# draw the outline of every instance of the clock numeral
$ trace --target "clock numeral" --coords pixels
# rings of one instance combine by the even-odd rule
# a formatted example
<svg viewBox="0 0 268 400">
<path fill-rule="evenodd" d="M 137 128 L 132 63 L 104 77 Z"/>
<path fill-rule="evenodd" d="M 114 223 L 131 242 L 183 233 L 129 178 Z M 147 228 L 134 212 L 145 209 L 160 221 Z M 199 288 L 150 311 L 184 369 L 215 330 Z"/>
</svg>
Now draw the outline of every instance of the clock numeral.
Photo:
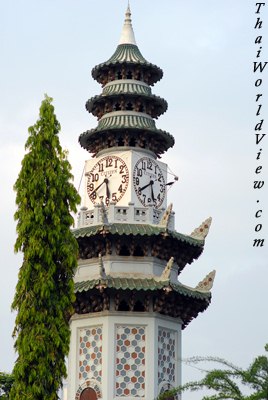
<svg viewBox="0 0 268 400">
<path fill-rule="evenodd" d="M 95 173 L 90 173 L 92 183 L 93 182 L 97 182 L 99 179 L 99 174 L 97 173 L 93 174 Z"/>
<path fill-rule="evenodd" d="M 160 184 L 160 191 L 162 194 L 165 190 L 165 186 L 162 184 Z"/>
<path fill-rule="evenodd" d="M 126 183 L 127 179 L 126 180 L 127 176 L 126 175 L 122 175 L 122 181 L 120 182 L 125 183 Z"/>
<path fill-rule="evenodd" d="M 151 160 L 147 160 L 147 168 L 148 170 L 152 170 L 152 161 Z"/>
<path fill-rule="evenodd" d="M 93 192 L 90 196 L 90 197 L 92 200 L 96 200 L 97 196 L 96 192 Z"/>
<path fill-rule="evenodd" d="M 125 165 L 120 165 L 119 168 L 120 172 L 118 173 L 123 174 L 124 172 Z"/>
<path fill-rule="evenodd" d="M 118 187 L 118 190 L 121 194 L 123 191 L 123 189 L 122 184 Z"/>
<path fill-rule="evenodd" d="M 158 173 L 158 182 L 160 182 L 164 179 L 163 178 L 161 173 Z"/>
<path fill-rule="evenodd" d="M 161 199 L 160 192 L 157 197 L 157 198 L 160 202 Z"/>
<path fill-rule="evenodd" d="M 147 202 L 150 203 L 151 203 L 151 198 L 148 198 Z"/>
<path fill-rule="evenodd" d="M 88 189 L 91 193 L 94 189 L 94 185 L 95 184 L 91 183 L 89 184 L 88 185 Z"/>
<path fill-rule="evenodd" d="M 135 180 L 136 185 L 138 186 L 140 182 L 138 177 L 136 177 Z"/>
<path fill-rule="evenodd" d="M 142 195 L 143 197 L 144 205 L 146 202 L 146 195 L 144 194 Z"/>
<path fill-rule="evenodd" d="M 106 206 L 108 207 L 110 203 L 110 201 L 108 197 L 106 197 L 105 202 Z"/>
<path fill-rule="evenodd" d="M 142 177 L 143 173 L 142 175 L 142 169 L 141 168 L 137 168 L 137 175 L 138 177 Z"/>
<path fill-rule="evenodd" d="M 117 200 L 116 193 L 112 193 L 112 201 L 117 202 Z"/>
<path fill-rule="evenodd" d="M 106 168 L 112 167 L 113 165 L 113 159 L 111 158 L 106 158 Z"/>
<path fill-rule="evenodd" d="M 145 170 L 146 170 L 146 165 L 145 161 L 142 161 L 142 169 Z"/>
<path fill-rule="evenodd" d="M 103 163 L 99 163 L 99 172 L 103 172 L 104 171 L 104 167 Z"/>
</svg>

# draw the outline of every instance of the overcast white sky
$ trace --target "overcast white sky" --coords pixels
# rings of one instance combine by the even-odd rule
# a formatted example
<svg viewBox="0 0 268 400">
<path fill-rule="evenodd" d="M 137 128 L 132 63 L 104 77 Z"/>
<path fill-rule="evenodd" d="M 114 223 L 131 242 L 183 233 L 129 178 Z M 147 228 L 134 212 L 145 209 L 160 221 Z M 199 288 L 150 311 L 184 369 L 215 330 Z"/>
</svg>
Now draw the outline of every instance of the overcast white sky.
<svg viewBox="0 0 268 400">
<path fill-rule="evenodd" d="M 263 141 L 262 172 L 259 177 L 267 182 L 258 194 L 253 191 L 254 171 L 257 165 L 254 127 L 257 122 L 253 66 L 257 49 L 255 43 L 255 1 L 243 0 L 187 0 L 131 0 L 133 24 L 137 43 L 144 57 L 164 70 L 163 80 L 153 87 L 153 93 L 165 98 L 169 103 L 168 112 L 157 121 L 157 126 L 171 133 L 176 139 L 175 147 L 162 158 L 179 177 L 179 181 L 169 192 L 169 202 L 173 202 L 176 215 L 176 230 L 189 234 L 207 217 L 212 216 L 213 221 L 204 251 L 199 260 L 187 267 L 179 278 L 184 284 L 195 286 L 212 268 L 217 270 L 212 303 L 208 310 L 189 325 L 183 333 L 183 357 L 198 355 L 218 355 L 242 366 L 248 365 L 253 357 L 264 352 L 263 347 L 267 340 L 268 325 L 267 312 L 268 244 L 268 152 L 267 139 Z M 0 2 L 1 71 L 0 86 L 1 178 L 1 239 L 0 342 L 0 371 L 11 371 L 15 359 L 11 335 L 15 316 L 9 311 L 22 258 L 13 252 L 16 226 L 13 219 L 15 195 L 12 188 L 20 169 L 28 127 L 35 123 L 44 93 L 54 98 L 55 111 L 62 127 L 60 138 L 62 146 L 68 149 L 77 188 L 88 153 L 78 145 L 78 134 L 97 125 L 96 120 L 86 112 L 84 105 L 87 99 L 101 92 L 101 87 L 91 78 L 90 71 L 95 65 L 108 59 L 114 51 L 119 40 L 127 2 L 122 0 L 45 0 L 12 0 Z M 261 237 L 266 239 L 264 248 L 252 248 L 258 199 L 263 209 Z M 263 133 L 267 133 L 268 112 L 268 70 L 263 73 Z M 262 14 L 264 20 L 262 61 L 268 61 L 268 4 Z M 196 373 L 192 367 L 183 366 L 183 380 L 196 378 Z"/>
</svg>

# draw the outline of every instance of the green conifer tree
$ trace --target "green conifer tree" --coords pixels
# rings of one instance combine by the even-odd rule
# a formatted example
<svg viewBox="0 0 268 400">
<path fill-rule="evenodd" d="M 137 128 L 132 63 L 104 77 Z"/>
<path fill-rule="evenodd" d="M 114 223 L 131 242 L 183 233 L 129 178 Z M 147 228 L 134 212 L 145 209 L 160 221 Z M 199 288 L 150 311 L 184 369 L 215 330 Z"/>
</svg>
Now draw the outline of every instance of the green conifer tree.
<svg viewBox="0 0 268 400">
<path fill-rule="evenodd" d="M 23 251 L 23 262 L 19 272 L 19 276 L 12 308 L 17 311 L 14 333 L 16 338 L 15 347 L 18 357 L 14 367 L 14 382 L 10 395 L 10 400 L 58 400 L 58 391 L 61 386 L 62 378 L 66 376 L 65 358 L 69 350 L 70 333 L 68 321 L 73 309 L 74 294 L 73 277 L 77 263 L 78 245 L 70 230 L 74 220 L 69 212 L 75 212 L 80 199 L 78 194 L 72 183 L 71 167 L 67 159 L 67 153 L 61 149 L 58 134 L 61 126 L 57 120 L 51 98 L 45 96 L 40 108 L 39 118 L 34 126 L 29 128 L 29 136 L 25 146 L 27 152 L 22 162 L 22 167 L 15 185 L 17 209 L 15 216 L 17 223 L 17 239 L 15 245 L 15 252 Z"/>
</svg>

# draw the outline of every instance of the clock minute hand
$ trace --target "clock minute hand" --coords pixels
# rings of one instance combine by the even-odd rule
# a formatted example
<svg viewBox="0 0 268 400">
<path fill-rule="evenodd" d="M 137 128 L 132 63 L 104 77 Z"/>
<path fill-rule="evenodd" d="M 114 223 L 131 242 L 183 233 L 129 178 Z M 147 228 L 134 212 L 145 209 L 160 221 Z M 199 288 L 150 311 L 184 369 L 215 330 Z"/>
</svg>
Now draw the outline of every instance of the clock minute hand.
<svg viewBox="0 0 268 400">
<path fill-rule="evenodd" d="M 155 199 L 153 189 L 153 182 L 151 185 L 151 196 L 154 203 L 155 201 Z"/>
<path fill-rule="evenodd" d="M 96 187 L 90 195 L 90 197 L 105 183 L 107 182 L 105 182 L 106 180 L 105 178 L 104 181 L 97 187 Z"/>
<path fill-rule="evenodd" d="M 106 184 L 106 196 L 109 200 L 110 198 L 110 191 L 108 186 L 108 182 L 109 182 L 107 178 L 106 177 L 104 181 Z"/>
</svg>

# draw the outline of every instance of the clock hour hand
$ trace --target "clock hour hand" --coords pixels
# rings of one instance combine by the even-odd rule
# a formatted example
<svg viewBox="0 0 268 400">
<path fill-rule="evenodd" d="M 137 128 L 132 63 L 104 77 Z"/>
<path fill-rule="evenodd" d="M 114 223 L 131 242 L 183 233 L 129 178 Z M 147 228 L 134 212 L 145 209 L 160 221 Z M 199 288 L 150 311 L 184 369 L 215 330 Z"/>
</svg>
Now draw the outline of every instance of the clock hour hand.
<svg viewBox="0 0 268 400">
<path fill-rule="evenodd" d="M 148 187 L 153 185 L 154 183 L 154 182 L 152 179 L 149 183 L 149 184 L 146 185 L 141 188 L 139 188 L 139 191 L 142 191 Z"/>
</svg>

